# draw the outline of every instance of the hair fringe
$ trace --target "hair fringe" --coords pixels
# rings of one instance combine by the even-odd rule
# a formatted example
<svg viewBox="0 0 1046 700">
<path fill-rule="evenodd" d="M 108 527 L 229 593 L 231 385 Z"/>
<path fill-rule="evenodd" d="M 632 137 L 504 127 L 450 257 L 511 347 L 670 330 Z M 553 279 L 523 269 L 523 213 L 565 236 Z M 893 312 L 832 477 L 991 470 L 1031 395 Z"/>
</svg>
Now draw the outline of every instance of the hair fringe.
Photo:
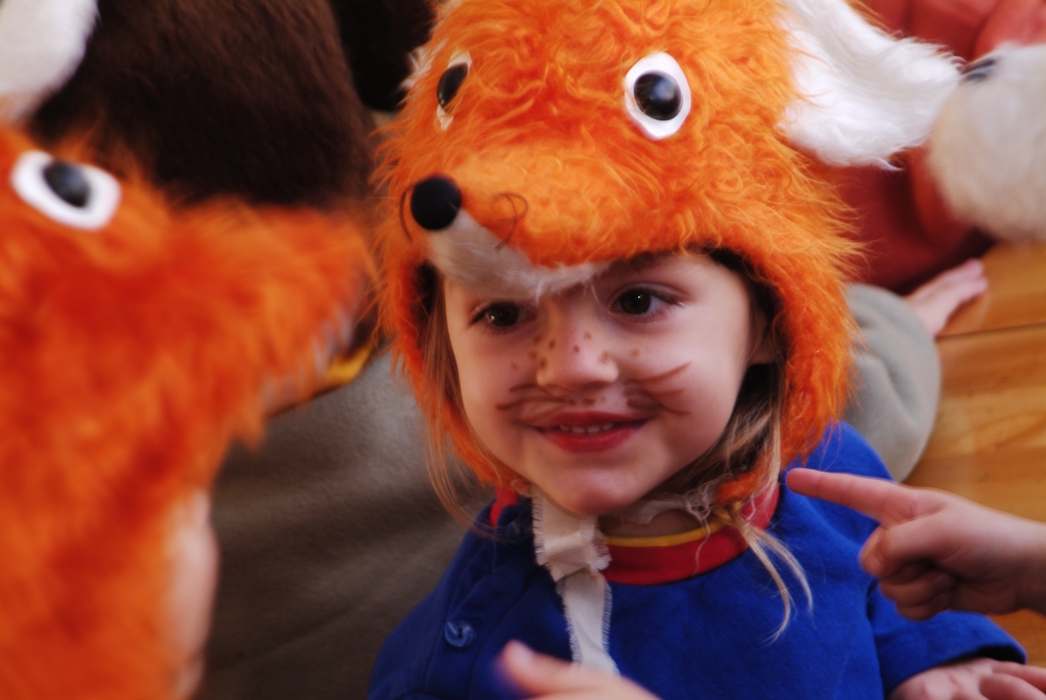
<svg viewBox="0 0 1046 700">
<path fill-rule="evenodd" d="M 787 584 L 770 556 L 775 555 L 787 568 L 795 578 L 801 587 L 807 602 L 807 609 L 813 611 L 813 598 L 809 583 L 800 563 L 782 542 L 768 532 L 755 527 L 741 516 L 741 508 L 734 508 L 727 517 L 728 523 L 736 529 L 773 580 L 781 596 L 784 610 L 781 623 L 770 637 L 768 641 L 776 641 L 785 630 L 791 620 L 794 605 L 792 595 Z M 779 424 L 773 424 L 769 438 L 769 452 L 762 486 L 752 500 L 763 493 L 767 489 L 776 487 L 782 467 L 781 457 Z"/>
</svg>

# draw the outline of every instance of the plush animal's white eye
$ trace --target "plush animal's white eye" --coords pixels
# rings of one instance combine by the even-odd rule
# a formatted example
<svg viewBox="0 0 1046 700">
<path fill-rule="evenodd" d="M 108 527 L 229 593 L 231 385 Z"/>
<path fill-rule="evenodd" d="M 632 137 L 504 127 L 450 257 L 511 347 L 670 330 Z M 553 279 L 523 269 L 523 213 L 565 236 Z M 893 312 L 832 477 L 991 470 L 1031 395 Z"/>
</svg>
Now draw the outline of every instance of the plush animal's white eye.
<svg viewBox="0 0 1046 700">
<path fill-rule="evenodd" d="M 71 227 L 87 230 L 95 230 L 103 227 L 110 222 L 118 207 L 121 195 L 121 186 L 109 173 L 94 167 L 56 159 L 49 154 L 39 151 L 27 151 L 20 156 L 11 172 L 11 182 L 15 191 L 24 201 L 55 221 Z"/>
<path fill-rule="evenodd" d="M 649 138 L 657 140 L 673 135 L 680 129 L 691 109 L 691 93 L 683 71 L 673 57 L 666 53 L 659 52 L 647 56 L 640 60 L 629 70 L 624 79 L 624 99 L 626 111 Z"/>
<path fill-rule="evenodd" d="M 448 67 L 441 76 L 437 84 L 437 98 L 439 105 L 437 109 L 437 117 L 442 129 L 446 130 L 449 126 L 453 119 L 453 115 L 449 114 L 446 109 L 457 95 L 461 86 L 468 74 L 472 64 L 470 53 L 466 51 L 454 54 L 448 63 Z"/>
</svg>

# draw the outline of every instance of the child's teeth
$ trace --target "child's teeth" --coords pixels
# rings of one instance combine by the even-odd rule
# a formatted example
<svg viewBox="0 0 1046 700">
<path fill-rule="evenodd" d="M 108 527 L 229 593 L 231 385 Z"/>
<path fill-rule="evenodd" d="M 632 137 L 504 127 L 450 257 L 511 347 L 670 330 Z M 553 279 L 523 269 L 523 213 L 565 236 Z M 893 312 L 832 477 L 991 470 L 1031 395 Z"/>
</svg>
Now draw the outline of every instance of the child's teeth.
<svg viewBox="0 0 1046 700">
<path fill-rule="evenodd" d="M 577 434 L 589 434 L 608 430 L 612 428 L 614 424 L 612 423 L 606 423 L 606 424 L 586 426 L 559 426 L 560 431 L 571 432 Z"/>
</svg>

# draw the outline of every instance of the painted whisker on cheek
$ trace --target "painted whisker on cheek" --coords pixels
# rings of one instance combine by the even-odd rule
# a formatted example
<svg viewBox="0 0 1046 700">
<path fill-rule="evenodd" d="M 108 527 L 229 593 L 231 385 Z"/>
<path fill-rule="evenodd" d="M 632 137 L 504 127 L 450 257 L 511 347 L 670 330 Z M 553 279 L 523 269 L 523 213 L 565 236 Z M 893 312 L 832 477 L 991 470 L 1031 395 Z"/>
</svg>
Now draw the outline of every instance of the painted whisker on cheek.
<svg viewBox="0 0 1046 700">
<path fill-rule="evenodd" d="M 638 385 L 647 385 L 661 382 L 673 377 L 686 370 L 691 364 L 691 362 L 686 362 L 678 366 L 663 373 L 647 377 L 642 377 L 625 382 L 627 386 Z"/>
<path fill-rule="evenodd" d="M 563 405 L 576 405 L 576 401 L 564 398 L 546 397 L 522 397 L 514 401 L 506 403 L 495 404 L 495 409 L 505 411 L 512 410 L 522 405 L 532 403 L 545 403 L 554 405 L 549 410 L 560 410 Z"/>
<path fill-rule="evenodd" d="M 643 411 L 656 411 L 663 408 L 660 402 L 650 397 L 643 398 L 634 398 L 626 400 L 626 405 L 631 408 Z"/>
<path fill-rule="evenodd" d="M 624 396 L 627 398 L 646 395 L 650 392 L 644 387 L 629 387 L 624 390 Z M 682 388 L 663 391 L 658 391 L 657 394 L 660 397 L 671 397 L 685 392 L 686 390 Z"/>
<path fill-rule="evenodd" d="M 520 413 L 519 419 L 524 423 L 531 424 L 540 424 L 555 415 L 561 412 L 562 408 L 561 404 L 556 403 L 544 405 L 540 405 L 537 401 L 533 401 L 535 405 L 525 407 Z"/>
<path fill-rule="evenodd" d="M 502 411 L 513 410 L 524 404 L 548 404 L 548 412 L 552 413 L 560 409 L 564 405 L 575 405 L 576 401 L 567 397 L 556 396 L 546 388 L 531 382 L 511 386 L 508 392 L 513 393 L 528 392 L 514 401 L 495 404 L 496 409 Z"/>
<path fill-rule="evenodd" d="M 651 396 L 645 396 L 647 397 L 630 399 L 626 400 L 626 405 L 631 408 L 638 410 L 649 411 L 663 411 L 671 415 L 682 416 L 690 415 L 690 411 L 679 410 L 671 408 L 655 398 Z"/>
<path fill-rule="evenodd" d="M 685 389 L 673 386 L 658 386 L 669 380 L 677 377 L 690 366 L 691 362 L 686 362 L 665 372 L 647 377 L 642 377 L 627 381 L 624 390 L 627 405 L 631 408 L 638 410 L 656 411 L 661 410 L 670 414 L 679 416 L 688 415 L 689 411 L 676 409 L 669 405 L 665 400 L 685 393 Z"/>
</svg>

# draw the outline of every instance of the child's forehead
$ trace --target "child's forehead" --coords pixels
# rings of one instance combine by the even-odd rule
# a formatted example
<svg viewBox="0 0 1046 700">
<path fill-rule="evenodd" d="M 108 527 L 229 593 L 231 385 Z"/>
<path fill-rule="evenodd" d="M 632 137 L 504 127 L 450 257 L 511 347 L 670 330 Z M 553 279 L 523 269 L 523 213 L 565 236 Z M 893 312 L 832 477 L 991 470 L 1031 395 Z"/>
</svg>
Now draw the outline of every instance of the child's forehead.
<svg viewBox="0 0 1046 700">
<path fill-rule="evenodd" d="M 625 274 L 637 273 L 673 266 L 704 267 L 717 264 L 709 254 L 701 252 L 682 251 L 680 252 L 652 252 L 644 253 L 625 259 L 618 260 L 611 263 L 606 271 L 596 278 Z"/>
</svg>

